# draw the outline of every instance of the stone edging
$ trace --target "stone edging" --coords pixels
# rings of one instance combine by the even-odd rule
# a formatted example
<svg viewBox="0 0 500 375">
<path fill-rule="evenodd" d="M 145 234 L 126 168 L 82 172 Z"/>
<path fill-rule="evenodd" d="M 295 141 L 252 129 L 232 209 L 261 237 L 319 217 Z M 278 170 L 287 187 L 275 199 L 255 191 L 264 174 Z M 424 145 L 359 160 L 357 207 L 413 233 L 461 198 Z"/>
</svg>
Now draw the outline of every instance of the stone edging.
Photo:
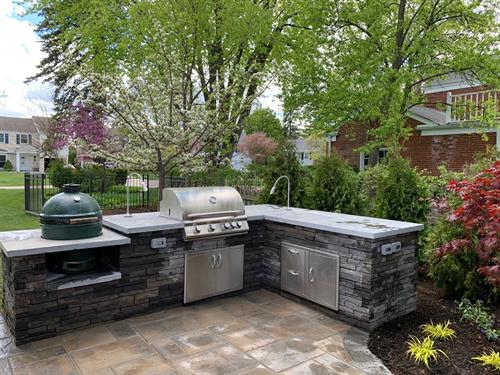
<svg viewBox="0 0 500 375">
<path fill-rule="evenodd" d="M 368 348 L 368 343 L 369 333 L 353 326 L 345 335 L 343 344 L 345 349 L 353 361 L 353 365 L 363 370 L 366 374 L 381 375 L 392 375 L 391 371 L 373 354 L 372 354 Z"/>
</svg>

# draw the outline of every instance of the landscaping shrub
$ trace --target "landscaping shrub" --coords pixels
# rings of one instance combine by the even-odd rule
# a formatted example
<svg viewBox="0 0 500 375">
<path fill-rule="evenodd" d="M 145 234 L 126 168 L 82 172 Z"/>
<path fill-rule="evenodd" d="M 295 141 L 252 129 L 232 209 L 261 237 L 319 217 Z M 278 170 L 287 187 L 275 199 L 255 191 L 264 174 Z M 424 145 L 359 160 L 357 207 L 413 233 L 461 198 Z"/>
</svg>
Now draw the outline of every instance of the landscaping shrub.
<svg viewBox="0 0 500 375">
<path fill-rule="evenodd" d="M 63 163 L 57 160 L 52 161 L 48 170 L 48 175 L 50 180 L 50 184 L 62 190 L 63 184 L 73 183 L 77 183 L 75 174 L 75 170 L 65 167 Z"/>
<path fill-rule="evenodd" d="M 113 172 L 115 176 L 115 183 L 118 185 L 125 185 L 127 180 L 128 174 L 128 170 L 126 169 L 114 169 Z"/>
<path fill-rule="evenodd" d="M 262 172 L 263 176 L 263 189 L 257 200 L 260 203 L 267 203 L 286 206 L 287 202 L 287 183 L 285 178 L 279 182 L 273 195 L 269 194 L 274 183 L 278 177 L 285 175 L 289 177 L 291 186 L 290 202 L 290 206 L 297 207 L 302 207 L 305 195 L 305 184 L 306 168 L 301 166 L 296 154 L 296 149 L 294 145 L 291 141 L 287 140 L 280 144 L 273 155 L 269 159 Z"/>
<path fill-rule="evenodd" d="M 384 161 L 373 166 L 368 167 L 363 171 L 359 173 L 359 178 L 360 192 L 363 198 L 366 212 L 370 216 L 375 216 L 375 199 L 378 183 L 379 176 L 386 173 L 387 165 Z"/>
<path fill-rule="evenodd" d="M 500 336 L 500 332 L 494 328 L 494 320 L 491 314 L 488 309 L 484 306 L 482 301 L 476 301 L 473 305 L 468 298 L 463 297 L 458 305 L 458 310 L 462 316 L 461 320 L 469 321 L 475 323 L 478 328 L 485 334 L 488 340 L 492 340 L 494 341 L 499 340 Z"/>
<path fill-rule="evenodd" d="M 374 210 L 375 216 L 388 219 L 421 223 L 425 223 L 427 215 L 429 211 L 428 193 L 426 184 L 415 169 L 411 168 L 408 160 L 398 157 L 388 159 L 387 167 L 382 170 L 377 179 L 376 186 Z"/>
<path fill-rule="evenodd" d="M 11 171 L 13 170 L 13 166 L 11 162 L 9 161 L 11 160 L 6 160 L 3 166 L 3 170 L 6 171 Z"/>
<path fill-rule="evenodd" d="M 75 181 L 80 184 L 80 188 L 82 192 L 88 193 L 95 192 L 105 192 L 109 190 L 115 183 L 115 176 L 113 171 L 105 169 L 103 166 L 95 165 L 87 166 L 77 169 Z"/>
<path fill-rule="evenodd" d="M 464 296 L 474 299 L 482 298 L 492 302 L 497 300 L 499 296 L 500 278 L 500 161 L 496 161 L 491 166 L 475 176 L 473 180 L 450 181 L 448 190 L 454 195 L 454 199 L 447 201 L 452 209 L 450 214 L 433 228 L 429 236 L 428 247 L 430 258 L 430 276 L 436 281 L 437 285 L 444 288 L 447 292 L 456 296 Z"/>
<path fill-rule="evenodd" d="M 339 212 L 353 214 L 363 214 L 363 203 L 359 189 L 358 176 L 350 166 L 337 154 L 335 153 L 330 156 L 326 156 L 316 159 L 310 182 L 307 187 L 307 206 L 310 208 L 325 211 Z"/>
</svg>

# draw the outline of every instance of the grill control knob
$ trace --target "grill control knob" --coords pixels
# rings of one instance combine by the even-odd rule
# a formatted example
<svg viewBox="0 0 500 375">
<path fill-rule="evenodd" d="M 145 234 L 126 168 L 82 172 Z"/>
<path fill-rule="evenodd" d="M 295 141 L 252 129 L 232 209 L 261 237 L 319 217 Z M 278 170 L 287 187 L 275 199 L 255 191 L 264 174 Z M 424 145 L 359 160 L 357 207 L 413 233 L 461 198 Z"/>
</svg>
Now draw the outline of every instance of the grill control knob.
<svg viewBox="0 0 500 375">
<path fill-rule="evenodd" d="M 193 232 L 196 233 L 200 233 L 201 231 L 196 224 L 193 226 Z"/>
<path fill-rule="evenodd" d="M 212 232 L 215 231 L 216 227 L 215 224 L 209 224 L 208 227 L 208 231 Z"/>
<path fill-rule="evenodd" d="M 237 223 L 236 223 L 238 228 L 241 228 L 242 226 L 242 222 L 241 221 L 237 221 Z"/>
<path fill-rule="evenodd" d="M 238 227 L 237 226 L 237 225 L 236 221 L 232 221 L 234 222 L 231 222 L 231 226 L 234 228 Z"/>
<path fill-rule="evenodd" d="M 232 227 L 230 223 L 229 222 L 225 222 L 224 224 L 224 228 L 226 229 L 230 229 Z"/>
</svg>

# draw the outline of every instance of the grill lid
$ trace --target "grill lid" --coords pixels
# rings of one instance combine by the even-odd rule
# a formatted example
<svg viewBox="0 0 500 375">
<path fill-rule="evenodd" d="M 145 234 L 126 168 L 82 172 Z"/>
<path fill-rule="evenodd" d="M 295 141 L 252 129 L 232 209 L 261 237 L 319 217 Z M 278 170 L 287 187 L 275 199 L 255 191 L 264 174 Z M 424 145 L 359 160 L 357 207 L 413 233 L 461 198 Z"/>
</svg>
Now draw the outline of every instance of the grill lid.
<svg viewBox="0 0 500 375">
<path fill-rule="evenodd" d="M 100 207 L 96 200 L 89 195 L 79 192 L 79 185 L 75 184 L 67 184 L 63 186 L 63 192 L 56 195 L 51 198 L 44 204 L 40 217 L 40 221 L 42 232 L 42 238 L 58 240 L 90 238 L 98 236 L 102 234 L 102 212 Z"/>
<path fill-rule="evenodd" d="M 243 200 L 237 190 L 231 187 L 189 187 L 187 188 L 167 188 L 163 190 L 163 198 L 160 204 L 160 215 L 179 220 L 200 220 L 219 217 L 234 217 L 244 215 L 245 212 Z"/>
</svg>

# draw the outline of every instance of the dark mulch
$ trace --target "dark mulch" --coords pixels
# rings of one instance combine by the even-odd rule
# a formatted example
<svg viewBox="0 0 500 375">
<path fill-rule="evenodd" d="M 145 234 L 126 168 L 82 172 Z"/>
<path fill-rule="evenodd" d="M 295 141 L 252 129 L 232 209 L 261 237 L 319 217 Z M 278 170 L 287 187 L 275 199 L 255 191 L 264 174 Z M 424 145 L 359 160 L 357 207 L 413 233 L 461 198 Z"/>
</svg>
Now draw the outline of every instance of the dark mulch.
<svg viewBox="0 0 500 375">
<path fill-rule="evenodd" d="M 488 353 L 493 349 L 500 352 L 500 344 L 489 341 L 484 336 L 473 324 L 460 322 L 460 315 L 456 310 L 454 302 L 444 297 L 441 291 L 435 287 L 431 281 L 426 278 L 418 282 L 418 302 L 417 311 L 385 324 L 370 334 L 369 349 L 384 362 L 387 367 L 396 375 L 430 374 L 499 374 L 482 366 L 476 361 L 471 358 L 480 355 L 484 352 Z M 420 329 L 421 324 L 429 323 L 432 319 L 435 323 L 450 320 L 457 337 L 451 341 L 438 341 L 436 346 L 442 350 L 448 355 L 449 359 L 443 356 L 439 358 L 437 363 L 432 363 L 430 371 L 423 365 L 417 365 L 409 359 L 406 353 L 409 334 L 423 339 Z"/>
</svg>

